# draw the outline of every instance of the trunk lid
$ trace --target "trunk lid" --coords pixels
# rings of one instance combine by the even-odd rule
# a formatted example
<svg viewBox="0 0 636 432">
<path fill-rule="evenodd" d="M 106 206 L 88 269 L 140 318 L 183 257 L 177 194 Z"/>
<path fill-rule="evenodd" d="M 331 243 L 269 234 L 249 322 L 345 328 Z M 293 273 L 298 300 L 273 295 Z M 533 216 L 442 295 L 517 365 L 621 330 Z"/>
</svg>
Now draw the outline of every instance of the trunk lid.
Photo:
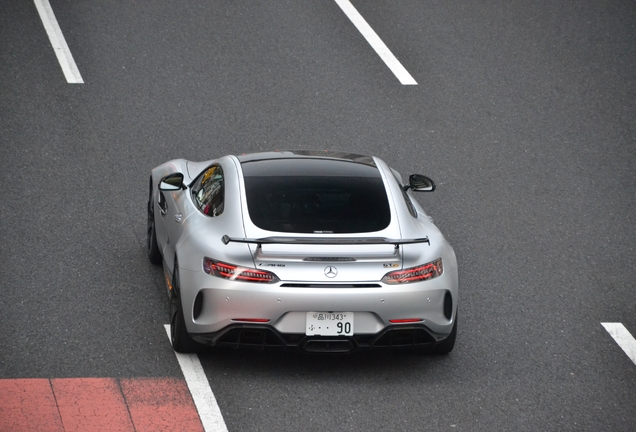
<svg viewBox="0 0 636 432">
<path fill-rule="evenodd" d="M 250 245 L 256 268 L 271 271 L 283 282 L 297 282 L 317 284 L 335 284 L 363 282 L 378 282 L 387 272 L 402 268 L 402 260 L 400 248 L 392 244 L 355 245 L 328 245 L 324 244 L 316 245 L 264 244 L 259 247 L 255 245 Z"/>
</svg>

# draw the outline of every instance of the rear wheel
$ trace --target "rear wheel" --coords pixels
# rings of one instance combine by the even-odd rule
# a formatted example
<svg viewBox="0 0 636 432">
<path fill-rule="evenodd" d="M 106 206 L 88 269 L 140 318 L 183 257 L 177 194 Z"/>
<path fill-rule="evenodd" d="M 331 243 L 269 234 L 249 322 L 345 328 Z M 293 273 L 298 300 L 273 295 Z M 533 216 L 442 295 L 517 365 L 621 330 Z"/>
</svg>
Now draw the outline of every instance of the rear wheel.
<svg viewBox="0 0 636 432">
<path fill-rule="evenodd" d="M 154 264 L 161 264 L 162 258 L 157 241 L 156 234 L 154 216 L 154 205 L 152 181 L 152 175 L 150 178 L 149 195 L 147 213 L 147 252 L 150 262 Z"/>
<path fill-rule="evenodd" d="M 199 352 L 202 346 L 192 339 L 187 332 L 180 296 L 178 270 L 176 263 L 172 280 L 170 315 L 170 335 L 173 348 L 176 352 L 185 353 L 194 353 Z"/>
</svg>

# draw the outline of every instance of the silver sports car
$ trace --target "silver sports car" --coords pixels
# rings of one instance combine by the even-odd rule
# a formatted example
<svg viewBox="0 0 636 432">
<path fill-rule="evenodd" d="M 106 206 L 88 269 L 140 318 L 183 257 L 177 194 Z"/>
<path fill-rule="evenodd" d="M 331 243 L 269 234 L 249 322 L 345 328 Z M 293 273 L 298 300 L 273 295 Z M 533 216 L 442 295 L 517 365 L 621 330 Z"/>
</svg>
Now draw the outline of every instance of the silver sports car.
<svg viewBox="0 0 636 432">
<path fill-rule="evenodd" d="M 177 352 L 196 352 L 206 345 L 239 348 L 295 348 L 308 352 L 348 352 L 365 348 L 406 348 L 446 354 L 454 348 L 457 330 L 458 272 L 455 252 L 413 196 L 413 192 L 431 192 L 436 188 L 432 180 L 414 173 L 404 185 L 398 172 L 376 157 L 341 152 L 293 150 L 229 156 L 201 163 L 175 159 L 151 170 L 148 207 L 148 255 L 151 262 L 163 265 L 171 306 L 170 317 L 172 345 Z"/>
</svg>

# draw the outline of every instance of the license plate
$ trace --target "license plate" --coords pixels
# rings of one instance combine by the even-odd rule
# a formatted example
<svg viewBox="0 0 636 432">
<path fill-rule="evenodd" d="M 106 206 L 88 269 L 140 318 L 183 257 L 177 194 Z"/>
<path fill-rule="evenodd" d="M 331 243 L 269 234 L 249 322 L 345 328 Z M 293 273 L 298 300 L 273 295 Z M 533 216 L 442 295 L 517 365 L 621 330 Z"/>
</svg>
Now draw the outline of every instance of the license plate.
<svg viewBox="0 0 636 432">
<path fill-rule="evenodd" d="M 354 316 L 354 312 L 307 312 L 306 319 L 306 335 L 311 336 L 317 335 L 322 336 L 349 336 L 353 335 Z"/>
</svg>

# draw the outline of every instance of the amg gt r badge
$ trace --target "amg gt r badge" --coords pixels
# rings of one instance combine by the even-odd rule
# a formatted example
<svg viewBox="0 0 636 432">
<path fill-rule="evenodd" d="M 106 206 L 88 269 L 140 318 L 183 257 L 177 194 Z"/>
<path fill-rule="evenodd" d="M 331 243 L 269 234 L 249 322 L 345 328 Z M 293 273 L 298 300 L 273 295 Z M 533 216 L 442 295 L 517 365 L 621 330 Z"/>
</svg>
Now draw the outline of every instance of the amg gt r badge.
<svg viewBox="0 0 636 432">
<path fill-rule="evenodd" d="M 337 269 L 333 266 L 329 266 L 324 269 L 324 274 L 329 278 L 334 278 L 338 273 Z"/>
</svg>

